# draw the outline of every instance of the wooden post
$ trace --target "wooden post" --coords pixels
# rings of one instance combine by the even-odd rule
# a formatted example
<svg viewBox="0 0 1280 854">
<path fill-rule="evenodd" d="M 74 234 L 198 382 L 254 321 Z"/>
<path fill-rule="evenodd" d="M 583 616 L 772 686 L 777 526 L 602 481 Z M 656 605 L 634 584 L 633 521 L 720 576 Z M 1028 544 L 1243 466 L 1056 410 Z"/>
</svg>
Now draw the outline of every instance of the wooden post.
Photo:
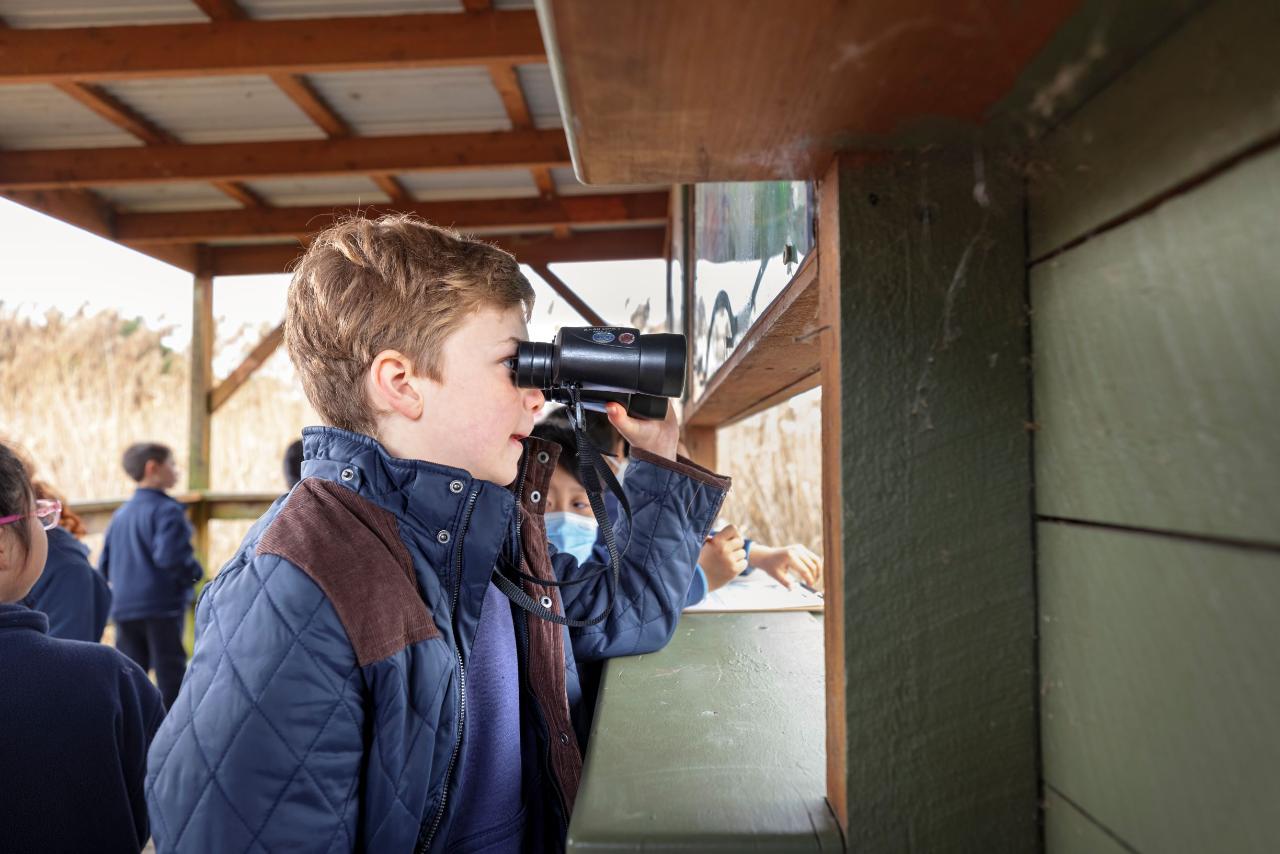
<svg viewBox="0 0 1280 854">
<path fill-rule="evenodd" d="M 825 324 L 821 333 L 821 390 L 822 516 L 825 608 L 824 619 L 827 797 L 839 824 L 847 835 L 848 814 L 846 790 L 847 748 L 845 709 L 846 678 L 844 648 L 844 564 L 842 554 L 843 491 L 842 486 L 842 429 L 841 324 L 840 319 L 841 281 L 840 160 L 834 160 L 819 186 L 818 235 L 819 320 Z"/>
<path fill-rule="evenodd" d="M 190 378 L 190 410 L 188 476 L 189 491 L 202 493 L 210 489 L 211 446 L 211 420 L 212 360 L 215 331 L 213 311 L 213 281 L 206 255 L 202 251 L 198 260 L 197 271 L 193 280 L 193 303 Z M 191 514 L 195 532 L 194 545 L 197 557 L 208 570 L 208 508 L 203 500 L 192 505 Z"/>
<path fill-rule="evenodd" d="M 840 487 L 840 517 L 826 516 L 825 534 L 839 549 L 827 555 L 827 623 L 843 616 L 828 634 L 829 689 L 842 693 L 844 734 L 837 719 L 829 722 L 833 773 L 845 772 L 828 787 L 852 851 L 1039 851 L 1034 599 L 1023 185 L 1007 157 L 969 148 L 895 154 L 859 165 L 842 159 L 827 173 L 820 202 L 820 274 L 827 299 L 824 405 L 824 461 L 828 467 L 827 502 Z M 827 710 L 838 719 L 841 699 L 834 698 Z"/>
<path fill-rule="evenodd" d="M 690 457 L 693 461 L 713 471 L 718 471 L 717 432 L 716 427 L 700 427 L 686 426 L 684 430 L 684 441 Z"/>
</svg>

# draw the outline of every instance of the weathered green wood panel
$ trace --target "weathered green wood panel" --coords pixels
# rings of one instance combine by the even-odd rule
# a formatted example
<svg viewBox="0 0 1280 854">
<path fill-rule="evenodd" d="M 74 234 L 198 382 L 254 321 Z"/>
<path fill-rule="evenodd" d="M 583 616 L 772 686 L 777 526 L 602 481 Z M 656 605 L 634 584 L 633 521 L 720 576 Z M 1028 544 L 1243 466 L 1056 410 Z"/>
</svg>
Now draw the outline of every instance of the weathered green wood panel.
<svg viewBox="0 0 1280 854">
<path fill-rule="evenodd" d="M 808 613 L 698 614 L 684 616 L 671 643 L 657 654 L 610 660 L 601 687 L 592 737 L 569 833 L 568 848 L 571 852 L 682 851 L 731 852 L 829 852 L 842 850 L 839 829 L 825 799 L 822 623 Z"/>
<path fill-rule="evenodd" d="M 1280 543 L 1280 286 L 1280 152 L 1279 148 L 1247 162 L 1146 215 L 1034 268 L 1032 276 L 1036 412 L 1040 426 L 1036 447 L 1037 507 L 1040 514 Z"/>
<path fill-rule="evenodd" d="M 1131 850 L 1120 844 L 1106 831 L 1052 790 L 1047 790 L 1044 801 L 1045 849 L 1052 854 L 1128 854 Z"/>
<path fill-rule="evenodd" d="M 1002 169 L 1006 157 L 968 150 L 908 156 L 840 170 L 841 388 L 845 642 L 849 848 L 856 851 L 1038 851 L 1030 483 L 1022 181 Z"/>
<path fill-rule="evenodd" d="M 1280 554 L 1072 525 L 1041 523 L 1038 536 L 1044 767 L 1045 780 L 1141 852 L 1275 852 L 1280 800 Z"/>
<path fill-rule="evenodd" d="M 1280 4 L 1271 0 L 1221 0 L 1191 17 L 1160 46 L 1043 140 L 1031 160 L 1033 177 L 1029 191 L 1031 257 L 1040 257 L 1179 184 L 1184 180 L 1280 130 L 1280 65 L 1275 50 L 1280 41 Z M 1105 53 L 1108 45 L 1099 39 L 1095 50 Z"/>
</svg>

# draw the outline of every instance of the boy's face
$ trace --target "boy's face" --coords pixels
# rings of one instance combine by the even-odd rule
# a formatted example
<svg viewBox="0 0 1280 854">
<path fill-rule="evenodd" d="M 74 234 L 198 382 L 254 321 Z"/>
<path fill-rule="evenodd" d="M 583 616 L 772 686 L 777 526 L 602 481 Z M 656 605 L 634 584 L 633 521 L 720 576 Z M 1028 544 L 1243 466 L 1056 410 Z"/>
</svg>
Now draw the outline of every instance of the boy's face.
<svg viewBox="0 0 1280 854">
<path fill-rule="evenodd" d="M 528 436 L 546 399 L 540 390 L 517 388 L 506 361 L 515 355 L 518 342 L 527 340 L 528 332 L 521 308 L 502 309 L 488 308 L 477 310 L 443 342 L 442 382 L 425 377 L 414 378 L 413 383 L 425 400 L 423 415 L 408 428 L 411 448 L 406 448 L 414 457 L 464 469 L 476 477 L 504 485 L 514 482 L 523 448 L 521 440 Z"/>
<path fill-rule="evenodd" d="M 162 461 L 151 460 L 146 463 L 143 484 L 152 488 L 163 490 L 172 489 L 177 483 L 179 474 L 175 458 L 171 455 Z"/>
<path fill-rule="evenodd" d="M 546 512 L 565 512 L 594 518 L 594 513 L 590 505 L 587 492 L 576 478 L 557 465 L 552 475 L 547 491 L 547 499 Z"/>
</svg>

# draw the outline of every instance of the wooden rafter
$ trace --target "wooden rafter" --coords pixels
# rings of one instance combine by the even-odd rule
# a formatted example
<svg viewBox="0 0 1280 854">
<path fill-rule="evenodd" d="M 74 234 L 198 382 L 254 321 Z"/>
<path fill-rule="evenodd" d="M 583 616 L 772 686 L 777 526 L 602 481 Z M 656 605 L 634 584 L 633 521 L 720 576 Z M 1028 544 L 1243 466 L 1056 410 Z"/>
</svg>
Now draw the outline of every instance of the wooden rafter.
<svg viewBox="0 0 1280 854">
<path fill-rule="evenodd" d="M 578 232 L 563 240 L 548 234 L 530 236 L 507 235 L 484 238 L 489 242 L 512 253 L 521 263 L 538 264 L 590 261 L 629 260 L 663 257 L 663 228 L 652 227 Z M 209 249 L 210 265 L 215 276 L 267 274 L 287 272 L 303 251 L 300 244 L 216 246 Z"/>
<path fill-rule="evenodd" d="M 54 86 L 111 123 L 124 130 L 149 146 L 180 144 L 178 139 L 149 120 L 98 86 L 74 81 L 58 81 Z M 220 191 L 248 207 L 261 206 L 261 201 L 252 191 L 240 184 L 228 181 L 216 181 L 212 184 Z"/>
<path fill-rule="evenodd" d="M 428 14 L 280 20 L 221 20 L 208 23 L 0 31 L 0 84 L 246 74 L 294 74 L 361 69 L 466 66 L 501 62 L 514 64 L 546 61 L 536 14 L 530 10 L 507 11 L 479 11 L 467 14 Z"/>
<path fill-rule="evenodd" d="M 227 181 L 275 177 L 461 170 L 471 168 L 527 168 L 567 165 L 570 157 L 564 134 L 558 130 L 449 134 L 260 142 L 165 145 L 142 148 L 120 148 L 0 151 L 0 189 L 34 189 L 183 181 Z"/>
<path fill-rule="evenodd" d="M 465 11 L 470 12 L 488 12 L 492 7 L 492 0 L 462 0 Z"/>
<path fill-rule="evenodd" d="M 397 206 L 398 210 L 414 213 L 429 221 L 469 231 L 488 229 L 528 229 L 560 225 L 661 224 L 667 219 L 668 191 L 642 193 L 564 197 L 550 200 L 531 198 L 426 202 Z M 348 211 L 331 206 L 266 208 L 250 210 L 117 214 L 115 221 L 115 239 L 130 245 L 182 242 L 212 242 L 236 238 L 301 237 L 318 232 Z"/>
<path fill-rule="evenodd" d="M 491 63 L 489 67 L 490 77 L 502 100 L 512 126 L 516 130 L 532 129 L 534 125 L 531 112 L 519 80 L 518 72 L 514 65 L 501 63 Z M 543 198 L 550 199 L 556 197 L 556 187 L 549 167 L 536 167 L 530 171 L 540 194 Z M 568 233 L 564 226 L 557 226 L 557 236 L 566 237 Z"/>
<path fill-rule="evenodd" d="M 544 279 L 551 288 L 577 311 L 579 315 L 591 325 L 598 326 L 605 326 L 609 325 L 602 316 L 596 312 L 562 279 L 551 271 L 547 263 L 538 263 L 530 265 L 540 277 Z"/>
<path fill-rule="evenodd" d="M 250 378 L 255 371 L 273 355 L 283 341 L 284 326 L 282 322 L 268 332 L 237 367 L 209 393 L 209 412 L 214 413 Z"/>
<path fill-rule="evenodd" d="M 314 123 L 331 139 L 353 136 L 349 124 L 337 113 L 301 74 L 275 73 L 270 75 L 272 82 Z M 246 17 L 235 0 L 193 0 L 212 21 L 242 20 Z M 411 200 L 409 194 L 392 175 L 381 174 L 370 176 L 394 203 L 404 203 Z"/>
</svg>

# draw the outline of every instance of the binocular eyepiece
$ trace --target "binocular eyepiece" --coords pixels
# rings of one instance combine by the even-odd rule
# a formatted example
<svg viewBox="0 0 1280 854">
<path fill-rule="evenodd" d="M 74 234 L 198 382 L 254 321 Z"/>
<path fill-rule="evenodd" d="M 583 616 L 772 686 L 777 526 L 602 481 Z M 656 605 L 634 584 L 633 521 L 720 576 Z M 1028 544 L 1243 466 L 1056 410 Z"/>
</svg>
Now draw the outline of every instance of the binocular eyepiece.
<svg viewBox="0 0 1280 854">
<path fill-rule="evenodd" d="M 681 396 L 684 390 L 686 370 L 686 338 L 678 333 L 640 334 L 637 329 L 622 327 L 563 327 L 552 342 L 521 342 L 511 363 L 516 386 L 542 389 L 549 399 L 570 404 L 575 386 L 584 407 L 603 409 L 605 403 L 613 401 L 624 405 L 631 416 L 653 419 L 665 418 L 668 398 Z"/>
</svg>

